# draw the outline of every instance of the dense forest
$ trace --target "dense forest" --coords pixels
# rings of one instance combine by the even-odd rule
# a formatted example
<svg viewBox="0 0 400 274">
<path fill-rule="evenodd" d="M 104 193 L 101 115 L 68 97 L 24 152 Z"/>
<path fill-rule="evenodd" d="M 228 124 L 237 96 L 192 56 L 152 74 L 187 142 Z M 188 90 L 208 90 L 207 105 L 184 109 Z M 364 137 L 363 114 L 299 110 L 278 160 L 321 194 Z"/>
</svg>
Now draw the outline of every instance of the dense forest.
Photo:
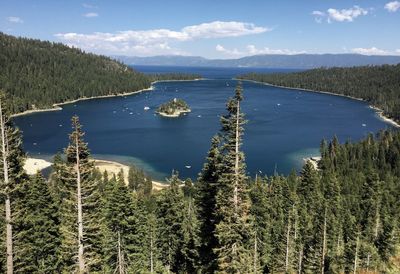
<svg viewBox="0 0 400 274">
<path fill-rule="evenodd" d="M 396 65 L 369 66 L 345 68 L 323 68 L 315 69 L 294 73 L 282 73 L 264 74 L 252 73 L 240 76 L 241 79 L 252 80 L 271 84 L 281 86 L 306 89 L 329 92 L 342 95 L 360 98 L 381 109 L 385 115 L 399 122 L 400 120 L 400 64 Z"/>
<path fill-rule="evenodd" d="M 317 170 L 309 161 L 298 175 L 294 172 L 288 176 L 247 177 L 245 156 L 241 149 L 245 118 L 241 110 L 242 90 L 240 84 L 226 106 L 226 112 L 221 118 L 221 129 L 213 138 L 202 170 L 196 182 L 180 179 L 177 172 L 168 179 L 170 187 L 156 192 L 152 191 L 150 181 L 143 173 L 132 169 L 129 175 L 129 185 L 124 184 L 123 175 L 110 176 L 95 169 L 88 146 L 84 139 L 84 129 L 76 116 L 72 118 L 72 129 L 66 149 L 54 158 L 54 171 L 47 182 L 40 173 L 29 177 L 22 169 L 25 155 L 21 147 L 21 135 L 13 125 L 5 108 L 4 97 L 0 97 L 1 162 L 0 166 L 3 202 L 0 266 L 3 272 L 11 269 L 18 273 L 399 273 L 400 269 L 400 199 L 400 132 L 383 131 L 356 143 L 340 144 L 337 139 L 321 142 L 321 159 Z"/>
<path fill-rule="evenodd" d="M 136 91 L 150 87 L 152 81 L 161 80 L 182 80 L 201 78 L 197 75 L 168 74 L 148 75 L 142 74 L 123 64 L 107 57 L 86 53 L 79 49 L 69 47 L 60 43 L 56 43 L 24 38 L 18 38 L 4 34 L 0 32 L 0 89 L 6 93 L 11 113 L 17 113 L 27 110 L 46 108 L 52 107 L 54 103 L 59 103 L 84 97 L 91 97 L 117 94 Z"/>
</svg>

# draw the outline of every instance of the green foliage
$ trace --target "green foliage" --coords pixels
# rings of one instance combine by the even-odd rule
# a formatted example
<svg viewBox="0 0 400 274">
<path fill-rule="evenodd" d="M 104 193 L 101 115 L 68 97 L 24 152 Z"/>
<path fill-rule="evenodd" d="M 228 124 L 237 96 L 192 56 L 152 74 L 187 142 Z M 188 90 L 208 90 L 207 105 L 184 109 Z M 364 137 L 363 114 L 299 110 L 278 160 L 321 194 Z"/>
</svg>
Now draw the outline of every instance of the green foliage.
<svg viewBox="0 0 400 274">
<path fill-rule="evenodd" d="M 221 159 L 219 148 L 220 143 L 220 139 L 217 135 L 212 138 L 211 147 L 208 153 L 206 161 L 195 186 L 196 188 L 196 193 L 195 200 L 199 223 L 199 236 L 201 241 L 199 250 L 202 268 L 204 272 L 209 273 L 215 271 L 217 267 L 215 255 L 213 251 L 217 245 L 217 240 L 215 234 L 215 226 L 217 222 L 213 212 L 215 210 L 216 202 L 216 197 L 218 186 L 219 170 Z"/>
<path fill-rule="evenodd" d="M 152 81 L 163 80 L 189 80 L 200 78 L 198 75 L 174 73 L 168 74 L 147 75 L 140 73 L 121 63 L 108 57 L 87 53 L 77 48 L 71 48 L 63 44 L 24 38 L 17 38 L 0 32 L 0 87 L 7 95 L 11 113 L 18 113 L 26 110 L 50 108 L 56 103 L 61 103 L 82 98 L 110 95 L 132 92 L 149 88 Z"/>
<path fill-rule="evenodd" d="M 217 221 L 216 225 L 215 234 L 218 241 L 217 245 L 214 251 L 216 254 L 218 267 L 217 272 L 224 273 L 246 273 L 250 272 L 251 266 L 251 249 L 250 240 L 252 235 L 252 229 L 251 218 L 249 213 L 250 205 L 244 159 L 244 154 L 240 151 L 241 137 L 243 133 L 244 116 L 240 109 L 240 103 L 242 100 L 242 88 L 240 82 L 235 91 L 235 96 L 228 101 L 227 106 L 228 113 L 221 118 L 222 129 L 221 132 L 222 141 L 221 148 L 221 164 L 219 168 L 218 187 L 216 195 L 216 204 L 214 214 Z"/>
<path fill-rule="evenodd" d="M 368 66 L 345 68 L 323 68 L 308 70 L 303 72 L 291 73 L 284 73 L 262 74 L 252 73 L 240 76 L 241 79 L 252 80 L 271 84 L 281 86 L 296 88 L 308 89 L 316 91 L 321 91 L 359 98 L 367 101 L 372 105 L 382 109 L 385 115 L 400 122 L 400 64 L 397 65 Z"/>
<path fill-rule="evenodd" d="M 190 109 L 186 102 L 184 100 L 175 98 L 174 99 L 170 101 L 160 105 L 157 109 L 156 112 L 162 114 L 172 115 L 178 113 L 179 114 L 183 112 L 187 112 L 191 110 Z"/>
<path fill-rule="evenodd" d="M 61 160 L 55 168 L 56 180 L 59 184 L 60 194 L 63 198 L 60 205 L 61 221 L 60 229 L 61 233 L 62 270 L 66 272 L 74 271 L 77 267 L 76 258 L 78 251 L 78 213 L 77 209 L 78 199 L 77 190 L 78 180 L 80 180 L 82 200 L 83 232 L 84 256 L 86 263 L 86 267 L 91 271 L 97 271 L 101 269 L 101 259 L 102 255 L 101 236 L 98 232 L 101 228 L 102 222 L 100 203 L 101 202 L 100 195 L 99 181 L 95 180 L 93 175 L 95 171 L 93 163 L 90 159 L 90 153 L 86 143 L 83 140 L 84 133 L 80 124 L 77 116 L 72 117 L 72 132 L 70 135 L 70 142 L 68 146 L 65 150 L 65 161 L 61 162 Z"/>
<path fill-rule="evenodd" d="M 157 74 L 151 74 L 147 75 L 153 83 L 153 81 L 174 81 L 176 80 L 179 81 L 188 81 L 192 80 L 201 79 L 202 77 L 201 75 L 188 73 L 159 73 Z"/>
<path fill-rule="evenodd" d="M 50 192 L 49 187 L 47 183 L 39 172 L 37 175 L 33 176 L 29 182 L 25 184 L 23 192 L 23 197 L 20 198 L 20 203 L 18 207 L 18 214 L 16 220 L 15 255 L 16 253 L 15 262 L 16 273 L 53 273 L 59 271 L 60 256 L 59 251 L 60 245 L 59 220 L 58 207 Z"/>
</svg>

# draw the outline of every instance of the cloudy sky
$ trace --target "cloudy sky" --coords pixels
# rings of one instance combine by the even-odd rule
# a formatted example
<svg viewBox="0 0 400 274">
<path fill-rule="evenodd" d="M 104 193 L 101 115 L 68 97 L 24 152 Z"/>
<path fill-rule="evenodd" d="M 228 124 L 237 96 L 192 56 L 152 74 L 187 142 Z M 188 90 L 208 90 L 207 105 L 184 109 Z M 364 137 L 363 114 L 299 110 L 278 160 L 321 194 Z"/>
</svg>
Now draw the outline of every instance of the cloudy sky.
<svg viewBox="0 0 400 274">
<path fill-rule="evenodd" d="M 13 35 L 60 42 L 92 52 L 111 55 L 147 56 L 172 54 L 202 56 L 209 58 L 234 58 L 258 54 L 336 53 L 357 53 L 371 55 L 400 55 L 400 1 L 381 0 L 371 1 L 367 0 L 343 1 L 319 0 L 282 0 L 278 1 L 262 0 L 151 0 L 78 1 L 32 0 L 0 0 L 0 31 Z"/>
</svg>

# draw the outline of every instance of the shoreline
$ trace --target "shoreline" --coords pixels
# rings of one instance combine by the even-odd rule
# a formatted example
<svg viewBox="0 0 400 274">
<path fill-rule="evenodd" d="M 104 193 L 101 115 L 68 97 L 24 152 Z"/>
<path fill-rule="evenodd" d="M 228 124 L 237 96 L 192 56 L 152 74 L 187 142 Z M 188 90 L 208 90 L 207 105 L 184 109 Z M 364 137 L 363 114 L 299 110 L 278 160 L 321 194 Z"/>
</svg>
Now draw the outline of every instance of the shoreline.
<svg viewBox="0 0 400 274">
<path fill-rule="evenodd" d="M 187 80 L 159 80 L 151 82 L 151 84 L 149 88 L 142 89 L 140 90 L 122 93 L 115 94 L 103 95 L 88 97 L 82 97 L 80 98 L 59 103 L 55 103 L 52 108 L 36 109 L 32 110 L 28 110 L 18 113 L 10 115 L 11 118 L 38 113 L 43 112 L 58 111 L 63 110 L 61 106 L 69 104 L 71 104 L 82 101 L 98 99 L 117 97 L 122 97 L 137 94 L 148 91 L 153 91 L 154 89 L 154 84 L 156 84 L 162 82 L 179 82 L 196 81 L 203 80 L 203 78 L 195 78 L 197 79 Z"/>
<path fill-rule="evenodd" d="M 95 168 L 99 169 L 103 173 L 106 169 L 109 175 L 115 174 L 116 177 L 122 168 L 124 175 L 125 183 L 128 184 L 128 178 L 129 166 L 115 161 L 100 159 L 92 158 L 91 160 L 94 162 Z M 33 175 L 37 172 L 52 166 L 54 164 L 51 162 L 43 159 L 27 157 L 25 160 L 24 169 L 28 175 Z M 160 190 L 165 188 L 170 185 L 166 182 L 152 180 L 153 190 Z"/>
<path fill-rule="evenodd" d="M 378 107 L 371 105 L 365 100 L 361 98 L 351 96 L 324 91 L 312 90 L 313 89 L 299 88 L 289 87 L 271 84 L 269 83 L 252 80 L 240 79 L 235 79 L 237 80 L 246 81 L 269 86 L 293 90 L 297 90 L 316 93 L 324 94 L 342 97 L 351 99 L 368 103 L 369 108 L 373 109 L 378 116 L 378 118 L 387 123 L 388 123 L 397 128 L 400 128 L 400 122 L 396 122 L 396 121 L 384 115 L 384 111 Z"/>
<path fill-rule="evenodd" d="M 175 111 L 173 114 L 169 114 L 162 112 L 160 112 L 156 111 L 156 113 L 163 117 L 172 118 L 177 118 L 186 113 L 190 113 L 191 111 L 190 109 L 188 110 Z"/>
<path fill-rule="evenodd" d="M 11 115 L 10 117 L 12 118 L 41 112 L 55 111 L 59 111 L 63 109 L 62 108 L 61 106 L 87 100 L 100 99 L 106 98 L 119 97 L 127 96 L 139 93 L 146 91 L 149 91 L 154 90 L 153 83 L 152 84 L 149 88 L 148 88 L 130 92 L 114 94 L 106 95 L 102 95 L 90 97 L 84 97 L 59 103 L 55 103 L 52 108 L 41 109 L 31 110 L 27 110 L 23 112 Z"/>
</svg>

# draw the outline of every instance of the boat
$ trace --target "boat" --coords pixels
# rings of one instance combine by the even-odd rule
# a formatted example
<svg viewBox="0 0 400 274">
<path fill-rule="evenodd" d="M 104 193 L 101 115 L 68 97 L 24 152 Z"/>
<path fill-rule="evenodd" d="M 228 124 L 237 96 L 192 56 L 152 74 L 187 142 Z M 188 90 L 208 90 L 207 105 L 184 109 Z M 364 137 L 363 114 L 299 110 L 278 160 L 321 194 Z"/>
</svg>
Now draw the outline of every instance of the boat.
<svg viewBox="0 0 400 274">
<path fill-rule="evenodd" d="M 188 169 L 190 169 L 192 167 L 189 165 L 184 166 Z"/>
<path fill-rule="evenodd" d="M 145 105 L 144 110 L 149 110 L 150 109 L 147 105 L 146 107 Z"/>
</svg>

